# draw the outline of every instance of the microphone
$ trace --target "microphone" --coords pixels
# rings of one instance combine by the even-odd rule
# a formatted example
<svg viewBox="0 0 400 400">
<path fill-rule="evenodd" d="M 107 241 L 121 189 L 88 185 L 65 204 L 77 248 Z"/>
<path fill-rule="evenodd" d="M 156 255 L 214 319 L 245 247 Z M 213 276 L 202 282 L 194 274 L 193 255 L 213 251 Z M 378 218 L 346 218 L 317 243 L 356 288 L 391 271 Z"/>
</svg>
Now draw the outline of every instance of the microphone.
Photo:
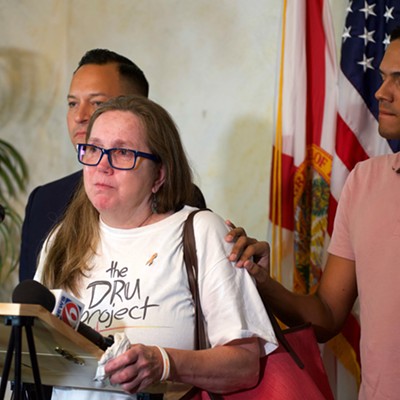
<svg viewBox="0 0 400 400">
<path fill-rule="evenodd" d="M 78 326 L 77 332 L 78 332 L 102 350 L 106 351 L 107 348 L 112 346 L 114 343 L 114 338 L 111 334 L 106 337 L 102 335 L 98 332 L 89 326 L 81 322 L 80 322 Z"/>
<path fill-rule="evenodd" d="M 16 286 L 13 291 L 12 296 L 12 303 L 31 304 L 38 304 L 40 305 L 50 312 L 52 312 L 55 306 L 55 296 L 44 286 L 37 281 L 28 279 L 23 281 Z"/>
<path fill-rule="evenodd" d="M 16 286 L 12 294 L 12 303 L 35 304 L 40 305 L 67 324 L 74 328 L 82 335 L 97 346 L 104 351 L 114 343 L 114 339 L 112 335 L 105 337 L 95 330 L 87 325 L 79 321 L 83 307 L 82 303 L 70 295 L 59 289 L 54 290 L 50 290 L 37 281 L 28 279 L 21 282 Z"/>
</svg>

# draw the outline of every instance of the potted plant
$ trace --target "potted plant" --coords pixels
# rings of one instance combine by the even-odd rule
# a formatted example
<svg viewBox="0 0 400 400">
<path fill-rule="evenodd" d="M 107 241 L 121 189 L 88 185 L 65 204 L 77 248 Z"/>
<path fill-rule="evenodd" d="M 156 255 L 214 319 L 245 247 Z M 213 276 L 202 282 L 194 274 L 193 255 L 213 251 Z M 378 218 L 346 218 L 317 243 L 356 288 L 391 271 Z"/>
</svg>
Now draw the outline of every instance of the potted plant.
<svg viewBox="0 0 400 400">
<path fill-rule="evenodd" d="M 27 166 L 23 158 L 16 148 L 4 140 L 0 139 L 0 283 L 4 284 L 18 265 L 19 259 L 20 241 L 21 233 L 22 219 L 14 207 L 13 203 L 21 192 L 25 190 L 28 180 L 28 171 Z"/>
</svg>

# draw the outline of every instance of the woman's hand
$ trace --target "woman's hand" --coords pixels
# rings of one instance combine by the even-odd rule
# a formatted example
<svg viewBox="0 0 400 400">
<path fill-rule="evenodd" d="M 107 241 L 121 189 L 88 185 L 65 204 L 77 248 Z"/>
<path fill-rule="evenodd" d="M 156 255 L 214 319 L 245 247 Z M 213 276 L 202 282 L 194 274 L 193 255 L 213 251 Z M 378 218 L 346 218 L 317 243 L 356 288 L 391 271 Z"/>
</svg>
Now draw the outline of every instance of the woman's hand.
<svg viewBox="0 0 400 400">
<path fill-rule="evenodd" d="M 229 261 L 236 262 L 236 267 L 247 269 L 252 276 L 260 283 L 265 282 L 268 278 L 270 274 L 270 247 L 268 243 L 264 241 L 257 241 L 256 239 L 248 237 L 244 229 L 240 227 L 236 228 L 232 222 L 228 220 L 226 224 L 233 229 L 226 235 L 225 240 L 228 242 L 234 242 L 234 243 L 231 253 L 228 257 Z"/>
<path fill-rule="evenodd" d="M 140 344 L 134 344 L 129 350 L 117 357 L 107 363 L 105 367 L 105 371 L 110 377 L 110 383 L 114 385 L 120 385 L 125 392 L 132 393 L 140 392 L 152 384 L 159 382 L 163 372 L 163 360 L 159 349 L 155 346 L 147 346 Z"/>
</svg>

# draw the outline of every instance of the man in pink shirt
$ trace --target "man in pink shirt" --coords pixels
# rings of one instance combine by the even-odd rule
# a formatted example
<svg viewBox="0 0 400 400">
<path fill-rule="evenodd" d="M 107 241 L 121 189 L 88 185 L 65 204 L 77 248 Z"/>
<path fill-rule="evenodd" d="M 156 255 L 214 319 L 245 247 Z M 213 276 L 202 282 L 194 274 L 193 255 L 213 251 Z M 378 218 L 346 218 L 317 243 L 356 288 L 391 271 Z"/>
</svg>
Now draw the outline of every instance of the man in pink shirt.
<svg viewBox="0 0 400 400">
<path fill-rule="evenodd" d="M 326 265 L 317 292 L 312 295 L 293 294 L 269 276 L 269 247 L 267 243 L 244 237 L 238 239 L 231 256 L 232 260 L 239 259 L 238 266 L 247 268 L 256 278 L 259 290 L 264 302 L 269 304 L 280 319 L 289 326 L 312 321 L 319 341 L 326 341 L 340 332 L 358 296 L 360 305 L 361 343 L 360 341 L 362 377 L 359 399 L 400 399 L 400 313 L 400 153 L 371 158 L 357 165 L 348 177 L 340 199 Z M 396 29 L 391 36 L 391 40 L 380 66 L 382 83 L 375 95 L 379 103 L 379 134 L 387 139 L 400 139 L 400 29 Z M 232 231 L 228 241 L 233 240 L 244 232 L 241 227 Z M 241 254 L 243 243 L 251 245 Z M 255 256 L 255 262 L 251 261 L 250 256 Z"/>
</svg>

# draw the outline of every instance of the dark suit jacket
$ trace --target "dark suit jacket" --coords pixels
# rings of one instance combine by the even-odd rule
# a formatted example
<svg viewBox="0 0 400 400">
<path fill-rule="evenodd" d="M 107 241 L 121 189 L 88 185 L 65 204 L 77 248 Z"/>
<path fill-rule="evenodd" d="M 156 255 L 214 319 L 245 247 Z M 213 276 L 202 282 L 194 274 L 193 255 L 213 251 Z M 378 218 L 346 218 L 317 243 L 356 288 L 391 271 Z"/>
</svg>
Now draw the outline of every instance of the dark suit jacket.
<svg viewBox="0 0 400 400">
<path fill-rule="evenodd" d="M 36 270 L 37 261 L 42 245 L 50 231 L 62 216 L 78 185 L 82 178 L 82 170 L 78 172 L 36 188 L 32 192 L 29 197 L 25 212 L 25 217 L 22 228 L 22 236 L 20 256 L 20 262 L 19 277 L 20 281 L 27 279 L 32 279 Z"/>
<path fill-rule="evenodd" d="M 37 188 L 30 194 L 25 212 L 25 217 L 22 229 L 22 236 L 20 256 L 20 262 L 19 277 L 20 281 L 27 279 L 32 279 L 36 271 L 37 259 L 43 244 L 47 236 L 56 223 L 61 219 L 76 189 L 82 178 L 82 170 Z M 194 185 L 193 200 L 187 204 L 202 208 L 206 208 L 206 204 L 203 195 L 198 187 Z"/>
</svg>

